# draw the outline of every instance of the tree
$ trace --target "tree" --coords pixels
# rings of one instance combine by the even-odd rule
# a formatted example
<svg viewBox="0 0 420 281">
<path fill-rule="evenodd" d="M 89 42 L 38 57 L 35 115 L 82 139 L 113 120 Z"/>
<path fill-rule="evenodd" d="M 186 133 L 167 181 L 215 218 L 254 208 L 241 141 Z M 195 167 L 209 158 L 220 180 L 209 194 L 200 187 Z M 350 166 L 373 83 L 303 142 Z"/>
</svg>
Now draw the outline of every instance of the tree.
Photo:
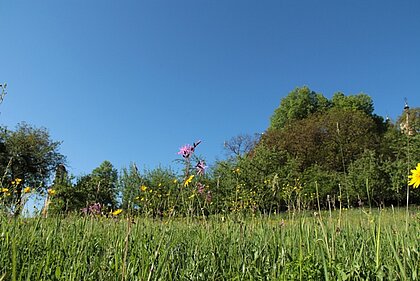
<svg viewBox="0 0 420 281">
<path fill-rule="evenodd" d="M 46 191 L 51 176 L 58 165 L 65 162 L 65 157 L 58 152 L 61 142 L 51 140 L 49 133 L 45 128 L 36 128 L 24 123 L 20 123 L 15 131 L 11 131 L 7 129 L 2 130 L 0 138 L 1 142 L 0 156 L 1 166 L 4 170 L 5 180 L 2 184 L 8 184 L 13 187 L 14 191 L 11 195 L 10 205 L 16 215 L 20 214 L 22 207 L 22 192 L 25 187 L 29 186 L 38 192 L 42 193 Z M 10 184 L 18 180 L 19 184 Z"/>
<path fill-rule="evenodd" d="M 367 95 L 362 93 L 355 95 L 351 95 L 345 96 L 342 92 L 338 92 L 333 95 L 333 96 L 331 100 L 332 107 L 343 109 L 352 110 L 358 110 L 363 112 L 370 116 L 372 116 L 374 108 L 372 98 Z"/>
<path fill-rule="evenodd" d="M 379 140 L 376 124 L 373 119 L 363 112 L 344 109 L 333 108 L 322 114 L 315 114 L 305 119 L 297 121 L 281 130 L 274 130 L 265 134 L 262 140 L 267 146 L 272 147 L 279 151 L 286 151 L 290 157 L 296 158 L 299 163 L 302 171 L 314 164 L 318 164 L 326 169 L 336 171 L 345 171 L 346 167 L 367 149 L 375 150 L 378 146 Z"/>
<path fill-rule="evenodd" d="M 284 98 L 282 99 L 279 107 L 275 111 L 271 118 L 270 129 L 281 129 L 287 124 L 293 121 L 300 120 L 306 118 L 311 114 L 317 112 L 322 112 L 330 107 L 330 102 L 322 94 L 318 94 L 311 90 L 305 86 L 301 88 L 297 88 L 291 92 Z"/>
<path fill-rule="evenodd" d="M 94 204 L 99 203 L 103 211 L 115 209 L 117 206 L 117 191 L 118 175 L 117 171 L 109 161 L 104 161 L 101 165 L 93 170 L 91 174 L 86 175 L 79 177 L 74 185 L 71 183 L 71 179 L 67 175 L 61 176 L 58 170 L 53 187 L 56 192 L 51 201 L 52 202 L 52 206 L 51 210 L 56 213 L 80 212 L 84 208 L 88 207 Z"/>
<path fill-rule="evenodd" d="M 132 212 L 137 208 L 136 204 L 140 195 L 141 190 L 140 187 L 144 184 L 144 180 L 140 174 L 136 165 L 134 163 L 128 168 L 123 168 L 120 174 L 119 183 L 120 189 L 122 196 L 122 208 L 127 211 Z"/>
<path fill-rule="evenodd" d="M 96 189 L 95 196 L 96 202 L 108 207 L 108 208 L 115 209 L 117 205 L 117 195 L 118 191 L 117 187 L 118 181 L 118 173 L 110 161 L 103 161 L 101 165 L 92 171 L 91 178 L 91 183 Z"/>
<path fill-rule="evenodd" d="M 237 157 L 249 153 L 255 146 L 258 143 L 260 136 L 259 134 L 250 135 L 246 134 L 241 134 L 231 138 L 229 141 L 225 141 L 224 146 L 225 149 L 229 155 L 232 155 Z"/>
</svg>

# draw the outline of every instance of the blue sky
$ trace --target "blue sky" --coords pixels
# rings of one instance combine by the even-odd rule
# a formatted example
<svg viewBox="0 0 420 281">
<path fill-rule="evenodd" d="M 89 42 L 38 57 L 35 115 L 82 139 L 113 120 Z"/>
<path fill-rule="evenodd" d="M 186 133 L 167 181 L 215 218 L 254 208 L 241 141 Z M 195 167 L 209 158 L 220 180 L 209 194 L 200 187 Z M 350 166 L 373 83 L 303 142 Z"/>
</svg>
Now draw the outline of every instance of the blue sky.
<svg viewBox="0 0 420 281">
<path fill-rule="evenodd" d="M 420 106 L 420 0 L 394 1 L 280 1 L 153 0 L 145 1 L 71 1 L 43 0 L 37 1 L 1 0 L 0 5 L 0 82 L 8 82 L 8 94 L 0 108 L 0 124 L 13 128 L 21 121 L 49 130 L 53 139 L 62 141 L 61 152 L 68 157 L 69 170 L 75 175 L 88 174 L 104 160 L 109 160 L 119 169 L 135 161 L 139 168 L 153 168 L 159 165 L 173 166 L 179 147 L 199 139 L 203 141 L 198 151 L 210 164 L 224 157 L 223 142 L 238 134 L 263 132 L 268 126 L 270 117 L 282 98 L 296 87 L 306 85 L 328 97 L 339 90 L 347 94 L 366 93 L 374 99 L 376 114 L 395 118 L 401 113 L 406 96 L 411 106 Z"/>
</svg>

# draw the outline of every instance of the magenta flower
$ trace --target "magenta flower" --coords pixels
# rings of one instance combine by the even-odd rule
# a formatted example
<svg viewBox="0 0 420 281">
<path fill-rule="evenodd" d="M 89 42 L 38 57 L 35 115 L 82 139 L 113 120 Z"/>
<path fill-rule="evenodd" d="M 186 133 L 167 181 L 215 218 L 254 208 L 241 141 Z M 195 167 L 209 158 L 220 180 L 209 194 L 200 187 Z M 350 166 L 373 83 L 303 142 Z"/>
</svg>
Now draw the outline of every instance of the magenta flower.
<svg viewBox="0 0 420 281">
<path fill-rule="evenodd" d="M 208 167 L 206 166 L 204 161 L 200 160 L 196 165 L 197 176 L 198 175 L 204 175 L 205 171 L 205 169 Z"/>
<path fill-rule="evenodd" d="M 93 204 L 87 207 L 81 209 L 81 212 L 85 215 L 100 215 L 101 213 L 102 207 L 100 203 L 93 203 Z"/>
<path fill-rule="evenodd" d="M 199 183 L 197 183 L 197 191 L 199 194 L 203 194 L 204 192 L 205 186 L 203 184 Z"/>
<path fill-rule="evenodd" d="M 188 144 L 183 146 L 182 146 L 177 154 L 181 155 L 185 158 L 189 158 L 192 154 L 194 151 L 194 147 L 193 147 Z"/>
<path fill-rule="evenodd" d="M 194 152 L 195 148 L 201 143 L 201 140 L 198 141 L 193 143 L 193 146 L 189 145 L 190 144 L 184 145 L 184 146 L 180 148 L 179 152 L 177 154 L 181 155 L 185 158 L 189 158 Z"/>
<path fill-rule="evenodd" d="M 212 195 L 211 191 L 208 191 L 206 195 L 206 201 L 210 203 L 212 200 Z"/>
</svg>

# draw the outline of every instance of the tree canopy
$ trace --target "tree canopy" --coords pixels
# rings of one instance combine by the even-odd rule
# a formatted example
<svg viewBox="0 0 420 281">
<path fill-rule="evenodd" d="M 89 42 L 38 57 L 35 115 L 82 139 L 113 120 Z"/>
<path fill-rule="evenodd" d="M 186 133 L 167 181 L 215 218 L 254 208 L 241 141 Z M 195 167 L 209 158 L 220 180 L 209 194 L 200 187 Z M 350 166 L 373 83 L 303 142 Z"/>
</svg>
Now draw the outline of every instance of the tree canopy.
<svg viewBox="0 0 420 281">
<path fill-rule="evenodd" d="M 2 185 L 9 185 L 13 186 L 14 191 L 11 195 L 9 201 L 10 207 L 15 207 L 15 211 L 18 215 L 21 210 L 22 191 L 26 186 L 36 190 L 41 193 L 46 191 L 50 180 L 57 166 L 65 162 L 65 157 L 59 152 L 60 142 L 51 139 L 48 131 L 44 128 L 37 128 L 21 122 L 14 131 L 4 128 L 2 129 L 0 137 L 1 146 L 0 159 L 0 164 L 4 173 Z M 11 184 L 16 183 L 16 178 L 20 184 Z"/>
</svg>

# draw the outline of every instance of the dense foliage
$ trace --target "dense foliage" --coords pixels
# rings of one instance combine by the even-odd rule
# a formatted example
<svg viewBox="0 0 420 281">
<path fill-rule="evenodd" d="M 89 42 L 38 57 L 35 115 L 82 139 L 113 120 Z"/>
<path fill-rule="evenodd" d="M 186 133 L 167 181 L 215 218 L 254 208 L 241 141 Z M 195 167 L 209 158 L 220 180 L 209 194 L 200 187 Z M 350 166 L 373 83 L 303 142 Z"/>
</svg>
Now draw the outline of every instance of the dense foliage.
<svg viewBox="0 0 420 281">
<path fill-rule="evenodd" d="M 57 151 L 60 143 L 51 140 L 47 131 L 22 124 L 14 131 L 4 128 L 0 135 L 0 168 L 4 173 L 0 192 L 3 209 L 19 215 L 27 192 L 47 194 L 43 214 L 80 213 L 87 215 L 108 214 L 123 211 L 132 215 L 143 215 L 157 217 L 185 216 L 189 215 L 202 216 L 219 213 L 276 213 L 287 210 L 368 206 L 420 204 L 420 193 L 408 185 L 408 172 L 420 162 L 420 108 L 405 107 L 397 121 L 393 122 L 375 114 L 372 100 L 367 94 L 345 95 L 339 92 L 332 95 L 330 99 L 305 87 L 295 89 L 282 99 L 278 108 L 274 111 L 270 125 L 263 134 L 239 135 L 225 142 L 227 158 L 216 162 L 211 168 L 207 168 L 204 160 L 197 157 L 196 150 L 205 149 L 205 143 L 198 142 L 181 147 L 178 160 L 184 167 L 181 175 L 169 168 L 161 167 L 151 170 L 139 171 L 134 163 L 118 172 L 109 161 L 105 161 L 89 174 L 77 177 L 67 174 L 64 156 Z"/>
<path fill-rule="evenodd" d="M 50 178 L 57 166 L 65 161 L 65 157 L 58 152 L 60 144 L 60 142 L 52 141 L 46 128 L 35 128 L 25 123 L 20 123 L 14 131 L 7 128 L 0 128 L 0 169 L 2 177 L 0 185 L 1 191 L 0 196 L 2 203 L 1 208 L 19 215 L 23 206 L 24 202 L 23 198 L 26 192 L 30 190 L 43 194 L 47 190 Z"/>
</svg>

